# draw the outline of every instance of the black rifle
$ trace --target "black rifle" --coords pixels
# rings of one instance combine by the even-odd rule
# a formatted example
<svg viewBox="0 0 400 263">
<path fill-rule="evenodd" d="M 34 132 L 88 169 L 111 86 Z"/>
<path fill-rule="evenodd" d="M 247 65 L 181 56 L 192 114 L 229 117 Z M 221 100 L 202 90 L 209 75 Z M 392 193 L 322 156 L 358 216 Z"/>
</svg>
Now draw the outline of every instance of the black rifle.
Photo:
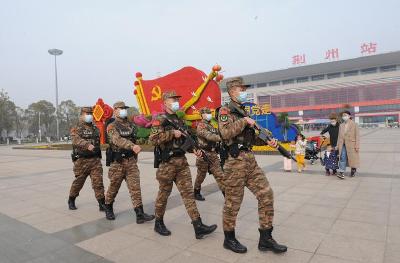
<svg viewBox="0 0 400 263">
<path fill-rule="evenodd" d="M 266 129 L 261 127 L 260 127 L 256 122 L 252 128 L 259 132 L 258 137 L 258 138 L 267 143 L 270 141 L 274 140 L 270 131 Z M 280 153 L 283 156 L 289 159 L 291 159 L 297 162 L 295 158 L 291 155 L 291 153 L 284 148 L 279 142 L 277 142 L 277 146 L 276 148 Z M 235 107 L 235 113 L 243 117 L 250 117 L 246 115 L 248 114 L 242 113 L 244 112 L 240 110 Z"/>
<path fill-rule="evenodd" d="M 175 130 L 179 130 L 185 138 L 185 142 L 184 143 L 180 148 L 186 152 L 187 152 L 192 148 L 201 152 L 202 153 L 202 157 L 206 162 L 210 164 L 210 161 L 206 153 L 203 149 L 201 149 L 198 143 L 194 138 L 192 134 L 186 129 L 182 127 L 173 121 L 167 118 L 165 118 L 163 124 L 164 127 L 169 125 L 173 127 Z"/>
</svg>

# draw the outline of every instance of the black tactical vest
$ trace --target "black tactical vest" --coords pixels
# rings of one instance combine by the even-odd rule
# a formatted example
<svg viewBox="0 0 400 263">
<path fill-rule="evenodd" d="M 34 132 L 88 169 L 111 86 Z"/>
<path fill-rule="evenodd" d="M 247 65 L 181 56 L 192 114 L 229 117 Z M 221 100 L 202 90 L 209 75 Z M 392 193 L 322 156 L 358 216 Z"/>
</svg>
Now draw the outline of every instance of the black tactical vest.
<svg viewBox="0 0 400 263">
<path fill-rule="evenodd" d="M 91 124 L 89 125 L 83 124 L 79 124 L 77 128 L 77 132 L 79 136 L 83 139 L 89 141 L 93 146 L 94 144 L 95 148 L 93 152 L 86 149 L 85 150 L 78 148 L 80 147 L 73 146 L 73 152 L 83 157 L 87 156 L 89 157 L 92 155 L 96 155 L 94 154 L 100 152 L 100 134 L 98 129 L 95 125 Z"/>
<path fill-rule="evenodd" d="M 173 152 L 172 153 L 176 155 L 183 155 L 186 153 L 180 147 L 184 144 L 185 140 L 184 136 L 179 137 L 181 138 L 173 138 L 173 140 L 167 142 L 163 145 L 161 146 L 161 150 L 164 152 L 169 153 Z M 167 118 L 173 122 L 177 123 L 180 127 L 185 127 L 183 122 L 182 120 L 178 118 L 176 114 L 170 114 L 166 116 L 168 117 Z M 174 127 L 167 123 L 168 124 L 163 123 L 164 132 L 165 131 L 174 130 Z"/>
<path fill-rule="evenodd" d="M 121 122 L 117 121 L 114 122 L 115 128 L 122 138 L 124 138 L 136 144 L 137 136 L 137 129 L 136 125 L 131 124 L 127 125 L 123 125 Z M 123 150 L 121 149 L 117 149 L 119 148 L 115 145 L 113 145 L 114 150 Z"/>
<path fill-rule="evenodd" d="M 256 139 L 255 132 L 253 128 L 246 126 L 244 130 L 238 135 L 232 139 L 233 143 L 234 144 L 238 144 L 240 149 L 241 147 L 245 148 L 250 149 L 254 144 Z M 228 106 L 230 110 L 230 113 L 234 115 L 237 118 L 235 119 L 239 119 L 243 118 L 240 113 L 237 112 L 241 110 L 243 114 L 244 112 L 246 116 L 248 115 L 245 110 L 244 107 L 239 107 L 232 104 L 232 101 Z"/>
</svg>

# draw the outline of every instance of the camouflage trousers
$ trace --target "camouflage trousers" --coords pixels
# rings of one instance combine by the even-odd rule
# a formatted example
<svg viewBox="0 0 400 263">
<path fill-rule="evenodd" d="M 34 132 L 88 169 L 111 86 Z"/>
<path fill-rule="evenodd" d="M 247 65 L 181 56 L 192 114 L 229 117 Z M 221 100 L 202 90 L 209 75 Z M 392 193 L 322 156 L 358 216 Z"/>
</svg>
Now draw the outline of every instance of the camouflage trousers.
<svg viewBox="0 0 400 263">
<path fill-rule="evenodd" d="M 224 192 L 225 190 L 224 184 L 223 182 L 224 178 L 224 174 L 221 167 L 220 162 L 220 160 L 217 153 L 213 151 L 211 152 L 207 151 L 206 154 L 210 161 L 210 165 L 201 157 L 196 158 L 197 174 L 194 185 L 194 189 L 201 189 L 201 185 L 204 181 L 207 173 L 208 172 L 213 175 L 221 191 Z"/>
<path fill-rule="evenodd" d="M 75 178 L 71 186 L 69 196 L 73 197 L 77 197 L 85 182 L 87 177 L 90 176 L 92 184 L 92 187 L 95 193 L 95 196 L 97 200 L 104 198 L 103 172 L 103 170 L 100 158 L 80 158 L 74 162 L 73 173 L 74 171 Z"/>
<path fill-rule="evenodd" d="M 125 158 L 120 162 L 115 161 L 111 163 L 110 170 L 109 168 L 108 176 L 110 180 L 110 184 L 106 194 L 105 201 L 106 204 L 110 204 L 114 201 L 121 186 L 123 180 L 125 180 L 131 197 L 132 202 L 134 209 L 142 205 L 142 200 L 140 182 L 140 173 L 138 168 L 136 159 L 133 157 L 129 158 Z"/>
<path fill-rule="evenodd" d="M 186 157 L 182 157 L 175 157 L 171 158 L 168 162 L 161 163 L 156 173 L 156 178 L 159 183 L 159 189 L 155 204 L 155 212 L 156 218 L 163 218 L 166 209 L 167 203 L 168 198 L 171 193 L 173 186 L 174 181 L 180 193 L 187 211 L 187 212 L 193 222 L 200 217 L 194 198 L 194 194 L 192 186 L 192 181 L 189 166 Z"/>
<path fill-rule="evenodd" d="M 239 156 L 236 158 L 229 157 L 224 166 L 225 182 L 225 201 L 223 213 L 223 227 L 224 231 L 230 231 L 234 230 L 236 224 L 236 220 L 243 198 L 245 186 L 255 195 L 258 201 L 259 224 L 261 229 L 266 229 L 272 227 L 272 223 L 274 214 L 273 202 L 273 192 L 267 179 L 264 173 L 257 163 L 252 152 L 241 152 Z"/>
</svg>

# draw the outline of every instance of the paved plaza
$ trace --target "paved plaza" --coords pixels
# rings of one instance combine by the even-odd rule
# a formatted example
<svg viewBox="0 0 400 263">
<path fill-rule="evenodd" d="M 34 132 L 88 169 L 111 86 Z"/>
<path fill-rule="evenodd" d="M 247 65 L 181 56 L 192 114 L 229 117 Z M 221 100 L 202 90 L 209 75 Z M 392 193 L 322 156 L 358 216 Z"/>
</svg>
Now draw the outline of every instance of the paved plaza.
<svg viewBox="0 0 400 263">
<path fill-rule="evenodd" d="M 175 186 L 170 197 L 164 221 L 173 234 L 168 237 L 161 237 L 153 231 L 153 222 L 137 225 L 126 185 L 122 186 L 115 203 L 116 221 L 107 221 L 99 210 L 88 179 L 77 201 L 78 210 L 69 211 L 66 203 L 70 185 L 73 179 L 70 151 L 31 150 L 17 150 L 7 146 L 0 147 L 0 263 L 45 262 L 141 262 L 145 263 L 158 262 L 255 262 L 326 263 L 377 262 L 400 263 L 400 129 L 361 129 L 361 167 L 357 177 L 340 180 L 333 176 L 325 176 L 322 165 L 308 166 L 303 174 L 283 172 L 283 161 L 281 156 L 257 156 L 258 163 L 266 172 L 275 194 L 275 239 L 289 247 L 287 254 L 277 255 L 270 252 L 262 253 L 257 249 L 258 231 L 257 201 L 247 189 L 238 219 L 236 232 L 239 240 L 248 247 L 248 254 L 236 254 L 223 248 L 222 214 L 223 198 L 212 176 L 207 176 L 203 190 L 206 202 L 197 202 L 203 221 L 207 224 L 217 223 L 218 230 L 201 241 L 195 239 L 192 226 Z M 152 153 L 142 153 L 139 158 L 142 192 L 145 211 L 153 212 L 158 186 L 155 176 Z M 196 171 L 194 156 L 188 157 L 193 177 Z M 104 165 L 104 184 L 108 187 L 107 169 Z"/>
</svg>

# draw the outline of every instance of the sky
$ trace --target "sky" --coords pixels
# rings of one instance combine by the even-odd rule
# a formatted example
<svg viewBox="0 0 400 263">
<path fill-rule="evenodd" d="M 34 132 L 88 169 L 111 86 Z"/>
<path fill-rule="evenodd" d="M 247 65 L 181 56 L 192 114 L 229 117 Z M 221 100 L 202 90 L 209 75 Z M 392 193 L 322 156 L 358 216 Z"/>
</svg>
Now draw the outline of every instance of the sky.
<svg viewBox="0 0 400 263">
<path fill-rule="evenodd" d="M 111 106 L 116 100 L 123 100 L 129 105 L 137 105 L 133 92 L 136 71 L 141 71 L 145 80 L 168 74 L 186 66 L 193 66 L 207 73 L 215 63 L 221 64 L 224 77 L 241 75 L 292 67 L 292 56 L 305 53 L 307 65 L 324 62 L 325 52 L 332 48 L 338 48 L 341 60 L 360 56 L 361 43 L 377 42 L 377 52 L 382 53 L 400 50 L 400 21 L 397 17 L 400 6 L 399 0 L 364 1 L 350 0 L 325 1 L 321 0 L 217 0 L 187 1 L 170 0 L 166 1 L 104 0 L 0 0 L 0 89 L 4 89 L 18 106 L 26 108 L 30 103 L 43 99 L 55 102 L 54 58 L 47 53 L 48 49 L 57 48 L 65 51 L 57 60 L 58 69 L 59 101 L 71 99 L 78 105 L 93 105 L 100 97 Z"/>
</svg>

